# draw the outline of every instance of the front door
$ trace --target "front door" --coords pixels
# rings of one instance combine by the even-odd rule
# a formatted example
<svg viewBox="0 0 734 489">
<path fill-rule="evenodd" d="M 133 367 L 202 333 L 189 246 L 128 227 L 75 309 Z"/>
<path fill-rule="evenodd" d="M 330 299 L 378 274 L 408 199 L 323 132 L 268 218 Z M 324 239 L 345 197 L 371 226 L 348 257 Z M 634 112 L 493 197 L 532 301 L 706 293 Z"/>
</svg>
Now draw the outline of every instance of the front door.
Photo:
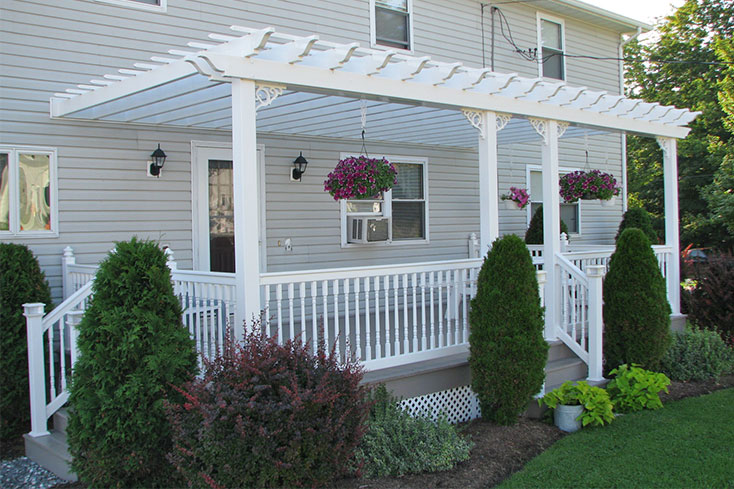
<svg viewBox="0 0 734 489">
<path fill-rule="evenodd" d="M 194 262 L 195 269 L 217 272 L 235 272 L 235 249 L 233 187 L 233 167 L 231 146 L 213 143 L 194 143 L 192 150 L 192 178 L 194 224 L 193 228 Z M 261 160 L 262 151 L 258 147 L 258 161 Z"/>
</svg>

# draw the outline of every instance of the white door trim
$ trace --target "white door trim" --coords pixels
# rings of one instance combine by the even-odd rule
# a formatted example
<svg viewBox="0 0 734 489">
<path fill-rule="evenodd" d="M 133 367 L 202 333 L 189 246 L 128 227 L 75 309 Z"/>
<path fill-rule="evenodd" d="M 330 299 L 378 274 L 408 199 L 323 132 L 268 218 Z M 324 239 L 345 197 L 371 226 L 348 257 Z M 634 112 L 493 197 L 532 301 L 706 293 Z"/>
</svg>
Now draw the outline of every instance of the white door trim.
<svg viewBox="0 0 734 489">
<path fill-rule="evenodd" d="M 207 170 L 208 166 L 204 163 L 212 158 L 232 160 L 232 144 L 228 142 L 199 141 L 191 140 L 191 184 L 192 206 L 192 248 L 193 270 L 209 271 L 208 206 Z M 261 272 L 267 271 L 267 256 L 265 216 L 265 201 L 266 197 L 265 182 L 264 145 L 257 144 L 258 163 L 259 195 L 261 212 L 259 221 L 261 241 Z"/>
</svg>

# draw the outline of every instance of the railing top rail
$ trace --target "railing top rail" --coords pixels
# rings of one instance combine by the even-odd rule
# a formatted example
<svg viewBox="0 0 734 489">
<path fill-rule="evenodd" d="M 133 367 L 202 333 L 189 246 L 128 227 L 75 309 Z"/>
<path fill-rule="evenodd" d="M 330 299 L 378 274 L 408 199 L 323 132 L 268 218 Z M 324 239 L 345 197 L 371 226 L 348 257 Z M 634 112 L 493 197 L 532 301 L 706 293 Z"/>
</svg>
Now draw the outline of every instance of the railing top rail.
<svg viewBox="0 0 734 489">
<path fill-rule="evenodd" d="M 653 250 L 657 252 L 672 252 L 672 247 L 668 245 L 652 245 Z"/>
<path fill-rule="evenodd" d="M 52 325 L 59 320 L 66 314 L 78 306 L 81 302 L 92 294 L 93 280 L 92 279 L 72 294 L 60 304 L 50 313 L 43 318 L 42 327 L 43 325 L 42 332 L 44 332 Z"/>
<path fill-rule="evenodd" d="M 96 273 L 98 267 L 97 265 L 79 264 L 68 264 L 67 266 L 69 271 L 83 271 L 87 272 L 87 271 Z"/>
<path fill-rule="evenodd" d="M 419 273 L 424 272 L 450 270 L 460 268 L 479 268 L 482 264 L 484 259 L 461 259 L 442 261 L 391 265 L 369 266 L 311 270 L 291 272 L 270 272 L 261 274 L 260 279 L 261 285 L 271 285 L 290 282 L 302 282 L 339 279 L 368 277 L 378 275 L 387 275 Z"/>
<path fill-rule="evenodd" d="M 584 286 L 588 287 L 588 279 L 586 275 L 577 267 L 571 262 L 562 254 L 558 253 L 557 255 L 558 261 L 559 266 L 565 271 L 569 273 L 577 280 L 581 282 Z"/>
<path fill-rule="evenodd" d="M 234 286 L 236 283 L 234 273 L 201 271 L 197 270 L 182 270 L 178 269 L 171 272 L 172 280 L 177 281 L 194 281 L 208 283 Z"/>
<path fill-rule="evenodd" d="M 569 259 L 599 258 L 610 257 L 614 253 L 615 249 L 613 248 L 603 249 L 599 248 L 595 250 L 581 251 L 569 251 L 561 253 L 563 256 Z"/>
</svg>

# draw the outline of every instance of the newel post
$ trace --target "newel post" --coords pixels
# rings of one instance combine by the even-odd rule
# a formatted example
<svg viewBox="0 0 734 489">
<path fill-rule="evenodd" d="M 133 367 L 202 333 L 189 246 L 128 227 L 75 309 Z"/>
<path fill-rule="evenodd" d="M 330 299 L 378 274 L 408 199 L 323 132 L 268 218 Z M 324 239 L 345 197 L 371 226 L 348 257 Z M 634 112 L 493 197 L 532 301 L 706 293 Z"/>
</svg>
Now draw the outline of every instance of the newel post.
<svg viewBox="0 0 734 489">
<path fill-rule="evenodd" d="M 590 265 L 586 267 L 586 272 L 589 282 L 589 338 L 588 342 L 589 346 L 588 381 L 599 381 L 603 380 L 603 282 L 603 278 L 605 271 L 605 265 Z"/>
<path fill-rule="evenodd" d="M 536 271 L 537 280 L 539 289 L 540 303 L 542 307 L 545 307 L 545 288 L 547 277 L 547 271 Z"/>
<path fill-rule="evenodd" d="M 64 248 L 61 262 L 62 270 L 62 288 L 63 298 L 66 299 L 73 293 L 69 266 L 76 264 L 75 256 L 72 247 L 68 246 Z"/>
<path fill-rule="evenodd" d="M 27 303 L 23 304 L 27 327 L 28 358 L 31 424 L 31 431 L 28 436 L 37 437 L 49 434 L 47 429 L 46 402 L 45 390 L 46 386 L 44 368 L 44 353 L 42 323 L 44 313 L 45 303 Z"/>
<path fill-rule="evenodd" d="M 167 265 L 172 273 L 173 272 L 178 269 L 177 268 L 177 263 L 175 262 L 174 253 L 169 247 L 166 247 L 164 251 L 167 261 Z"/>
</svg>

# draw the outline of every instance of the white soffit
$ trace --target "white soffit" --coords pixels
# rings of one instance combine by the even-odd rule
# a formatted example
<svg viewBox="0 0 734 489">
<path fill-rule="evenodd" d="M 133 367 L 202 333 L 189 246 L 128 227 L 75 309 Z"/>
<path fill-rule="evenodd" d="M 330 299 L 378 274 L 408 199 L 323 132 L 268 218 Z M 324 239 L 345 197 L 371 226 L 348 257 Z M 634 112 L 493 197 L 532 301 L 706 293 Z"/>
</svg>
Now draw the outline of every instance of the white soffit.
<svg viewBox="0 0 734 489">
<path fill-rule="evenodd" d="M 461 113 L 461 109 L 498 111 L 518 116 L 561 120 L 596 131 L 626 131 L 658 136 L 685 137 L 689 130 L 686 126 L 699 113 L 568 85 L 562 82 L 528 78 L 450 63 L 432 61 L 429 57 L 414 57 L 387 51 L 362 48 L 357 44 L 339 44 L 319 40 L 317 36 L 294 36 L 275 32 L 272 28 L 260 29 L 232 26 L 239 37 L 210 33 L 211 43 L 189 42 L 190 51 L 170 50 L 171 58 L 154 57 L 150 63 L 137 63 L 134 70 L 126 69 L 54 95 L 51 101 L 51 117 L 228 130 L 231 126 L 231 92 L 229 82 L 236 78 L 251 79 L 258 83 L 284 86 L 288 89 L 271 104 L 258 110 L 258 131 L 338 137 L 355 137 L 359 136 L 359 106 L 362 99 L 368 101 L 368 134 L 369 138 L 457 146 L 475 146 L 477 136 Z M 518 141 L 520 132 L 528 133 L 526 121 L 516 120 L 499 134 L 500 142 Z M 580 135 L 580 130 L 569 130 L 568 136 Z"/>
</svg>

